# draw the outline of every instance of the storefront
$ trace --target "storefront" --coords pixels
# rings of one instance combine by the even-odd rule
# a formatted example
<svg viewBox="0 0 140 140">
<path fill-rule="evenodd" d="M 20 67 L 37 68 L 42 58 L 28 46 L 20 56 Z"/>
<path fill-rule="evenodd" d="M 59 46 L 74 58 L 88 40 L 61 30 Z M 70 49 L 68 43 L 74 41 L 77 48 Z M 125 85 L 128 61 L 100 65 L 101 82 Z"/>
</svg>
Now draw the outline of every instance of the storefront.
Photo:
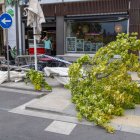
<svg viewBox="0 0 140 140">
<path fill-rule="evenodd" d="M 51 53 L 52 55 L 56 55 L 56 22 L 54 17 L 49 17 L 51 18 L 46 18 L 46 23 L 43 23 L 42 26 L 42 31 L 40 36 L 40 40 L 37 41 L 37 54 L 44 54 L 45 52 L 44 44 L 42 40 L 43 40 L 43 38 L 47 35 L 51 42 L 52 46 L 53 49 Z M 30 54 L 30 55 L 34 54 L 34 46 L 33 33 L 33 29 L 29 27 L 27 27 L 27 20 L 25 17 L 23 20 L 22 18 L 22 23 L 24 26 L 23 25 L 24 29 L 23 27 L 24 33 L 25 43 L 24 47 L 25 45 L 25 53 L 23 54 Z"/>
<path fill-rule="evenodd" d="M 16 26 L 15 15 L 15 7 L 13 6 L 7 5 L 5 8 L 5 0 L 0 0 L 0 14 L 1 14 L 6 11 L 8 13 L 11 15 L 12 19 L 13 23 L 12 21 L 12 25 L 8 30 L 8 44 L 11 48 L 15 47 L 15 48 L 17 47 L 16 42 L 19 41 L 19 37 L 20 36 L 16 37 L 16 28 L 17 24 Z M 0 27 L 0 54 L 1 56 L 5 54 L 6 48 L 4 48 L 4 45 L 7 45 L 5 44 L 6 42 L 6 37 L 5 30 Z"/>
<path fill-rule="evenodd" d="M 45 3 L 43 0 L 42 6 L 41 4 L 47 23 L 43 24 L 43 32 L 51 34 L 49 36 L 56 49 L 56 55 L 75 54 L 85 54 L 83 53 L 94 54 L 100 47 L 104 47 L 108 43 L 115 40 L 117 34 L 119 33 L 138 32 L 140 38 L 140 17 L 139 13 L 140 7 L 140 0 L 107 0 L 83 1 L 85 0 L 77 1 L 72 1 L 67 0 L 67 3 L 65 0 L 63 2 L 49 3 Z M 29 33 L 25 33 L 26 35 Z"/>
<path fill-rule="evenodd" d="M 112 18 L 110 14 L 109 16 L 104 18 L 100 16 L 96 16 L 96 18 L 92 19 L 84 19 L 83 21 L 84 16 L 82 19 L 73 19 L 75 20 L 70 19 L 66 21 L 66 53 L 94 53 L 100 48 L 104 46 L 110 42 L 114 40 L 115 40 L 117 33 L 123 33 L 121 32 L 127 33 L 128 18 L 127 15 L 121 16 L 121 15 L 115 18 L 115 17 Z"/>
</svg>

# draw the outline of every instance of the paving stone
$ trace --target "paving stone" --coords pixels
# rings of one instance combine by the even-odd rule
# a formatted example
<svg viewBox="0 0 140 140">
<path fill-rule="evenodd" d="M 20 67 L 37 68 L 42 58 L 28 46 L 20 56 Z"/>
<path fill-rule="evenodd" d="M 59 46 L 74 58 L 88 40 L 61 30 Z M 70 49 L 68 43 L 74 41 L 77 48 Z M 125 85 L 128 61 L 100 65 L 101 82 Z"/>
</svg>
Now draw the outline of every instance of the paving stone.
<svg viewBox="0 0 140 140">
<path fill-rule="evenodd" d="M 125 115 L 127 116 L 117 117 L 111 121 L 113 123 L 122 125 L 126 125 L 134 127 L 139 127 L 140 129 L 140 117 L 139 116 L 131 115 Z"/>
<path fill-rule="evenodd" d="M 135 110 L 133 109 L 127 109 L 129 110 L 125 110 L 125 115 L 134 115 L 135 114 Z"/>
<path fill-rule="evenodd" d="M 76 114 L 75 112 L 75 108 L 73 106 L 71 102 L 71 96 L 70 92 L 66 89 L 61 87 L 54 87 L 52 93 L 49 94 L 28 105 L 27 104 L 26 109 L 34 110 L 47 111 L 55 112 L 63 114 L 71 115 Z"/>
<path fill-rule="evenodd" d="M 71 103 L 68 107 L 63 110 L 64 114 L 67 114 L 72 116 L 76 116 L 77 114 L 77 112 L 75 108 L 75 105 Z"/>
<path fill-rule="evenodd" d="M 134 115 L 139 116 L 140 116 L 140 105 L 137 105 L 134 111 Z"/>
<path fill-rule="evenodd" d="M 140 134 L 140 127 L 134 127 L 130 126 L 126 125 L 128 126 L 124 125 L 121 127 L 121 131 L 133 133 L 138 134 Z"/>
</svg>

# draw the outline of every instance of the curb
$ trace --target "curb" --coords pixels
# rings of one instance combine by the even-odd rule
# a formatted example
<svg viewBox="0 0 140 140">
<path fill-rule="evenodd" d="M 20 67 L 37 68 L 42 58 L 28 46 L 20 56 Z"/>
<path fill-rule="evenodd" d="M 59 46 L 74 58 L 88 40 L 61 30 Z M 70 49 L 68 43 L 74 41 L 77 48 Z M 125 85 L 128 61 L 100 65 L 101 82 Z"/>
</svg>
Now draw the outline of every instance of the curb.
<svg viewBox="0 0 140 140">
<path fill-rule="evenodd" d="M 38 112 L 51 113 L 61 115 L 72 117 L 76 117 L 76 116 L 66 113 L 52 109 L 53 110 L 49 109 L 45 110 L 40 108 L 36 108 L 28 106 L 25 106 L 25 110 L 38 111 Z"/>
<path fill-rule="evenodd" d="M 33 89 L 28 89 L 16 87 L 13 87 L 4 85 L 0 85 L 0 87 L 5 88 L 18 90 L 29 91 L 42 93 L 42 95 L 45 91 L 46 92 L 50 93 L 52 91 L 46 91 L 48 90 L 44 91 L 46 90 L 38 91 L 37 91 Z"/>
<path fill-rule="evenodd" d="M 16 87 L 13 87 L 4 85 L 0 85 L 0 87 L 5 88 L 18 90 L 22 90 L 35 92 L 44 92 L 42 91 L 36 91 L 33 89 L 28 89 Z"/>
</svg>

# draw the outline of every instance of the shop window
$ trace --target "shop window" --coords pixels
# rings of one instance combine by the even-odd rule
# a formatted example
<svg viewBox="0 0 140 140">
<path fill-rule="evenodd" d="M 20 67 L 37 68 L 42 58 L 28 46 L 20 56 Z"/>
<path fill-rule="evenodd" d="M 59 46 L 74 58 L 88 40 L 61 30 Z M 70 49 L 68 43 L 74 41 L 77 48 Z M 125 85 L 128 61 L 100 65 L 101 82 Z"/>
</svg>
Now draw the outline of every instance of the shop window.
<svg viewBox="0 0 140 140">
<path fill-rule="evenodd" d="M 96 52 L 98 49 L 104 46 L 115 39 L 117 34 L 123 32 L 127 33 L 127 20 L 122 20 L 124 21 L 107 22 L 103 22 L 87 21 L 81 22 L 73 21 L 67 21 L 66 38 L 66 50 L 67 52 L 92 53 Z"/>
</svg>

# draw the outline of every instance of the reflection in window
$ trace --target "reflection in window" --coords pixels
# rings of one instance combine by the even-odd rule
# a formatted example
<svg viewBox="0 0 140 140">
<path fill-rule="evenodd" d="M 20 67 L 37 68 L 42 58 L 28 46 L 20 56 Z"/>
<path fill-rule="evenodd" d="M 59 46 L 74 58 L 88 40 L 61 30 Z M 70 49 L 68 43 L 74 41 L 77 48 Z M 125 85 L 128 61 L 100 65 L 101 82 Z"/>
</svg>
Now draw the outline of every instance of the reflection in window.
<svg viewBox="0 0 140 140">
<path fill-rule="evenodd" d="M 100 48 L 104 46 L 115 39 L 117 34 L 123 32 L 127 33 L 127 20 L 122 20 L 124 21 L 110 22 L 99 22 L 101 23 L 90 21 L 82 22 L 72 21 L 74 22 L 67 21 L 66 39 L 66 42 L 67 52 L 83 52 L 91 53 L 95 52 Z"/>
</svg>

